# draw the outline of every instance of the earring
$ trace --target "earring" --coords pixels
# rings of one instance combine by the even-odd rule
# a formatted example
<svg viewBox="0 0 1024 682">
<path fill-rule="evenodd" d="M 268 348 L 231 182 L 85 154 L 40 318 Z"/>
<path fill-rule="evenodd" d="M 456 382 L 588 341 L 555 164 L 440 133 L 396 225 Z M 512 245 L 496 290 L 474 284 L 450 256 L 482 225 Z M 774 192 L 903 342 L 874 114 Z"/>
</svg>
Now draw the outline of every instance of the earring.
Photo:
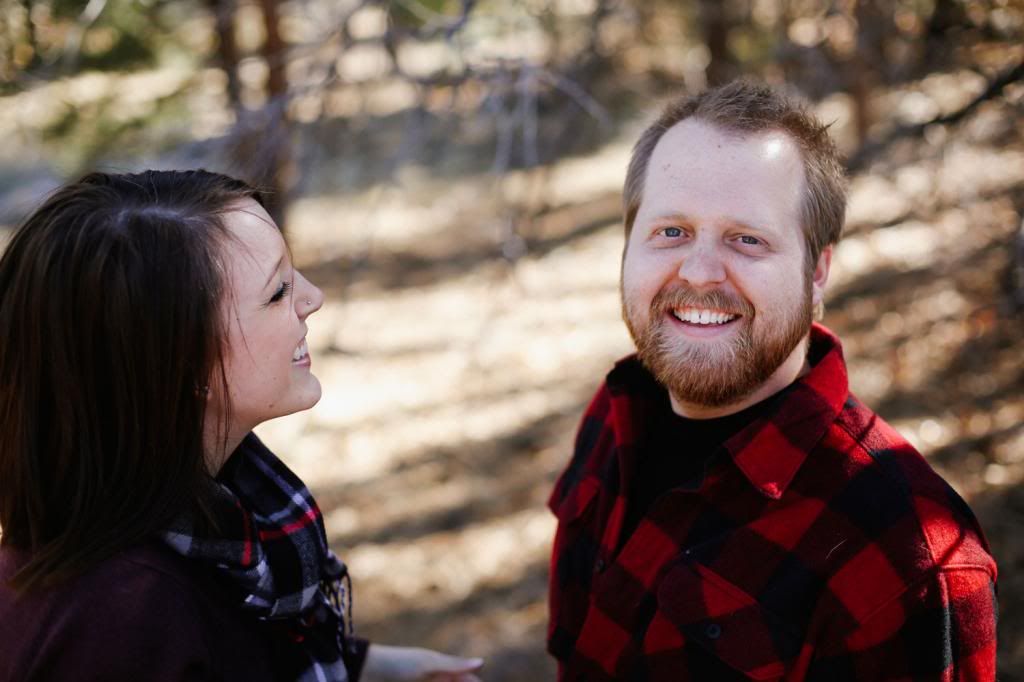
<svg viewBox="0 0 1024 682">
<path fill-rule="evenodd" d="M 307 306 L 311 306 L 312 304 L 312 300 L 310 299 L 305 299 L 305 303 Z"/>
</svg>

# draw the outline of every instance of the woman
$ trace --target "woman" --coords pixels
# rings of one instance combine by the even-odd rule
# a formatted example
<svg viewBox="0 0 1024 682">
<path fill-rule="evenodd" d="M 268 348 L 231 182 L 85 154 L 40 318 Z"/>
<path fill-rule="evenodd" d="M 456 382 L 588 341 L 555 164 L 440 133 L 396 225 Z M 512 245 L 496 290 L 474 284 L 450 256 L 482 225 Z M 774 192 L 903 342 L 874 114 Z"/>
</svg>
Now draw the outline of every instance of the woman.
<svg viewBox="0 0 1024 682">
<path fill-rule="evenodd" d="M 319 509 L 304 484 L 250 432 L 261 421 L 311 408 L 321 397 L 306 345 L 307 319 L 321 307 L 324 295 L 293 268 L 282 234 L 263 208 L 260 193 L 240 181 L 204 171 L 149 172 L 132 175 L 92 174 L 55 192 L 14 234 L 0 262 L 0 525 L 0 680 L 471 680 L 482 662 L 445 656 L 432 651 L 368 644 L 352 635 L 347 569 L 329 550 Z"/>
</svg>

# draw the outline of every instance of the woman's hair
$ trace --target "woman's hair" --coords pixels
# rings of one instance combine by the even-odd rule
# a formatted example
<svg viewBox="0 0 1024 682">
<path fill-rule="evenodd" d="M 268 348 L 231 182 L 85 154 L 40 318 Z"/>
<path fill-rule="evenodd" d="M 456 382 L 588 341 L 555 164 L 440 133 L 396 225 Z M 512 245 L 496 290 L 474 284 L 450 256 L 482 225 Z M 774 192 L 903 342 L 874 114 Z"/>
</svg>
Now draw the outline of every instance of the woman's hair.
<svg viewBox="0 0 1024 682">
<path fill-rule="evenodd" d="M 263 203 L 258 191 L 241 181 L 202 170 L 113 174 L 93 173 L 56 191 L 16 231 L 0 261 L 0 443 L 0 524 L 3 544 L 28 550 L 31 559 L 10 582 L 17 590 L 55 583 L 78 573 L 127 546 L 161 531 L 180 513 L 206 520 L 211 479 L 204 460 L 204 415 L 210 378 L 223 379 L 222 355 L 226 330 L 221 308 L 226 286 L 220 251 L 228 233 L 221 217 L 247 198 Z"/>
</svg>

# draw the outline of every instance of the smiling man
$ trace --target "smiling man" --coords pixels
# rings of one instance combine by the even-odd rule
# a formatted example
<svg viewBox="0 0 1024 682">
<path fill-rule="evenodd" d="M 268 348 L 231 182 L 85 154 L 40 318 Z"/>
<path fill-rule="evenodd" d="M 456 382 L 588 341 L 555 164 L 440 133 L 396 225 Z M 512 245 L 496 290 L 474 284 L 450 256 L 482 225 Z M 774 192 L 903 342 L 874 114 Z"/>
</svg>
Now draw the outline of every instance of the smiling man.
<svg viewBox="0 0 1024 682">
<path fill-rule="evenodd" d="M 551 565 L 549 650 L 559 662 L 559 680 L 992 680 L 995 675 L 996 568 L 978 524 L 967 506 L 899 434 L 850 394 L 839 339 L 813 320 L 821 304 L 845 210 L 845 182 L 841 163 L 824 127 L 799 105 L 766 86 L 740 82 L 673 102 L 642 135 L 633 152 L 624 191 L 626 241 L 621 276 L 623 316 L 638 349 L 611 370 L 582 420 L 573 457 L 549 500 L 559 523 Z"/>
</svg>

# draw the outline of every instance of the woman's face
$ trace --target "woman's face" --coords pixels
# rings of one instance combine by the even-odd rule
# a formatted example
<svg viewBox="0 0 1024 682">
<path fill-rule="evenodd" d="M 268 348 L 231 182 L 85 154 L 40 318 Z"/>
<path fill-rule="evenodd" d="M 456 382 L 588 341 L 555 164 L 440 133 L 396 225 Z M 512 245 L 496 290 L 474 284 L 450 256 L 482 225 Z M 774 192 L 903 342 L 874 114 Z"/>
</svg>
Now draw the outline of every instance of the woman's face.
<svg viewBox="0 0 1024 682">
<path fill-rule="evenodd" d="M 294 268 L 281 233 L 265 210 L 253 200 L 247 199 L 223 218 L 231 238 L 225 241 L 223 259 L 226 270 L 225 300 L 222 307 L 227 319 L 227 347 L 224 354 L 224 371 L 230 403 L 230 412 L 227 432 L 228 444 L 235 443 L 258 424 L 269 419 L 310 408 L 320 399 L 320 383 L 311 372 L 311 363 L 306 342 L 307 318 L 321 307 L 324 295 Z M 208 400 L 207 423 L 220 428 L 224 426 L 225 404 L 222 390 L 214 376 Z"/>
</svg>

